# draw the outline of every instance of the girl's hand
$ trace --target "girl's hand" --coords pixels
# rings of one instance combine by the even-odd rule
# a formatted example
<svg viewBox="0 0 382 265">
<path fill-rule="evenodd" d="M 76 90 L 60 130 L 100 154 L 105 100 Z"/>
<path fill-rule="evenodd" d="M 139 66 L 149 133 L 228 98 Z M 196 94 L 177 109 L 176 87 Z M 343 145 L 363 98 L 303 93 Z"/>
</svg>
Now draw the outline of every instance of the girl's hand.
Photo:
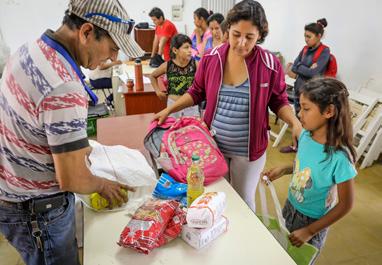
<svg viewBox="0 0 382 265">
<path fill-rule="evenodd" d="M 296 230 L 289 235 L 289 239 L 292 245 L 297 247 L 301 247 L 304 243 L 308 242 L 314 235 L 309 229 L 308 227 L 303 227 L 303 228 Z"/>
<path fill-rule="evenodd" d="M 165 101 L 167 98 L 167 94 L 161 91 L 157 91 L 156 94 L 161 101 Z"/>
<path fill-rule="evenodd" d="M 267 184 L 263 178 L 263 176 L 267 176 L 270 181 L 273 181 L 279 178 L 285 174 L 285 167 L 276 167 L 269 170 L 263 171 L 260 176 L 261 180 L 262 181 L 266 183 L 264 184 Z"/>
<path fill-rule="evenodd" d="M 166 119 L 170 113 L 168 109 L 169 108 L 166 108 L 161 111 L 155 114 L 155 115 L 153 119 L 153 121 L 156 120 L 158 120 L 158 125 L 161 125 Z"/>
<path fill-rule="evenodd" d="M 318 66 L 317 63 L 313 63 L 310 68 L 313 69 L 317 67 Z"/>
</svg>

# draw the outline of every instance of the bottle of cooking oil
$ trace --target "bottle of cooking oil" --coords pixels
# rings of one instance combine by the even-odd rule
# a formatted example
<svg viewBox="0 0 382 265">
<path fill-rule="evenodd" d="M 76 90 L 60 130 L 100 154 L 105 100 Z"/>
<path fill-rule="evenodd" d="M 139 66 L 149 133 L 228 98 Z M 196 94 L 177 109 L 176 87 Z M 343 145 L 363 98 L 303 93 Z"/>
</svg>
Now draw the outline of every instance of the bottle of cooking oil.
<svg viewBox="0 0 382 265">
<path fill-rule="evenodd" d="M 193 154 L 192 159 L 192 163 L 188 170 L 187 177 L 187 206 L 189 207 L 195 199 L 204 193 L 204 174 L 202 169 L 200 165 L 200 160 L 199 156 Z"/>
<path fill-rule="evenodd" d="M 109 206 L 109 202 L 102 196 L 98 193 L 93 193 L 89 195 L 90 203 L 91 207 L 95 209 L 96 210 L 101 210 L 106 208 Z M 111 208 L 115 208 L 118 204 L 117 200 L 113 199 Z M 121 192 L 126 196 L 128 195 L 127 190 L 121 188 Z"/>
</svg>

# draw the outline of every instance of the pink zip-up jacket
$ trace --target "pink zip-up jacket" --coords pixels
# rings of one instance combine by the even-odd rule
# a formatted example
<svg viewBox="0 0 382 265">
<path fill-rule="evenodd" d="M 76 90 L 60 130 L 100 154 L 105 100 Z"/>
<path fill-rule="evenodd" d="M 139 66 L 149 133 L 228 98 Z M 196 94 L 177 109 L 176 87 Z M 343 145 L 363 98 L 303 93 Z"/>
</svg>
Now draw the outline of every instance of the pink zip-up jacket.
<svg viewBox="0 0 382 265">
<path fill-rule="evenodd" d="M 273 54 L 257 45 L 256 44 L 253 51 L 245 60 L 247 67 L 250 87 L 250 91 L 249 142 L 248 146 L 249 160 L 252 161 L 256 160 L 263 155 L 266 150 L 268 142 L 268 106 L 276 115 L 282 106 L 289 104 L 286 92 L 286 87 L 284 73 L 281 65 L 278 59 Z M 229 44 L 225 43 L 213 49 L 205 54 L 202 59 L 197 70 L 193 84 L 187 92 L 192 96 L 195 105 L 206 99 L 206 107 L 204 117 L 206 124 L 210 127 L 215 115 L 218 103 L 219 94 L 222 84 L 224 67 L 228 53 L 229 48 Z"/>
</svg>

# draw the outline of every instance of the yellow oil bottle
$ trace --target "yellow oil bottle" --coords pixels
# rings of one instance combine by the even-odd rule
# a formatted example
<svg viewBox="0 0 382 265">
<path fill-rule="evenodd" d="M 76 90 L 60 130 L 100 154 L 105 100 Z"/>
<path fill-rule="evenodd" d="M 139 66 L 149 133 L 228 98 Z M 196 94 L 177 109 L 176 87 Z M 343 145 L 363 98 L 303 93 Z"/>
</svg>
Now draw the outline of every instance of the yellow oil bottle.
<svg viewBox="0 0 382 265">
<path fill-rule="evenodd" d="M 200 165 L 200 157 L 196 155 L 192 155 L 192 163 L 188 171 L 187 176 L 187 206 L 189 207 L 196 198 L 197 198 L 204 193 L 204 174 L 202 169 Z"/>
</svg>

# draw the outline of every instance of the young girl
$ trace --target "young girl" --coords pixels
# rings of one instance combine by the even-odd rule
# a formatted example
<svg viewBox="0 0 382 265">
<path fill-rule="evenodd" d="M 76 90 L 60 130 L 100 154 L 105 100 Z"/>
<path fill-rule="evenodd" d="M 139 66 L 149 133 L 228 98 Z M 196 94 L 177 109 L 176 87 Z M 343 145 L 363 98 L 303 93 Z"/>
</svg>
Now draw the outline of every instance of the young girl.
<svg viewBox="0 0 382 265">
<path fill-rule="evenodd" d="M 320 78 L 309 81 L 302 87 L 300 96 L 301 108 L 299 115 L 303 128 L 300 134 L 298 151 L 293 166 L 281 166 L 263 172 L 272 182 L 286 174 L 293 174 L 292 180 L 289 186 L 288 198 L 283 210 L 286 226 L 291 233 L 289 238 L 292 244 L 299 247 L 306 241 L 320 249 L 323 247 L 326 238 L 328 227 L 348 213 L 352 207 L 354 194 L 354 178 L 357 173 L 353 164 L 356 154 L 352 144 L 352 129 L 348 98 L 348 92 L 344 84 L 337 80 L 329 78 Z"/>
<path fill-rule="evenodd" d="M 162 100 L 167 99 L 167 106 L 171 106 L 176 100 L 185 93 L 192 84 L 196 71 L 197 65 L 196 60 L 192 58 L 191 51 L 191 41 L 189 37 L 183 34 L 179 34 L 174 36 L 171 42 L 171 60 L 164 63 L 151 74 L 150 77 L 151 83 L 156 92 L 157 96 Z M 197 106 L 194 106 L 172 114 L 171 117 L 190 116 L 199 116 L 199 110 Z M 164 74 L 166 74 L 168 83 L 167 87 L 167 91 L 161 91 L 158 82 L 158 78 Z"/>
</svg>

